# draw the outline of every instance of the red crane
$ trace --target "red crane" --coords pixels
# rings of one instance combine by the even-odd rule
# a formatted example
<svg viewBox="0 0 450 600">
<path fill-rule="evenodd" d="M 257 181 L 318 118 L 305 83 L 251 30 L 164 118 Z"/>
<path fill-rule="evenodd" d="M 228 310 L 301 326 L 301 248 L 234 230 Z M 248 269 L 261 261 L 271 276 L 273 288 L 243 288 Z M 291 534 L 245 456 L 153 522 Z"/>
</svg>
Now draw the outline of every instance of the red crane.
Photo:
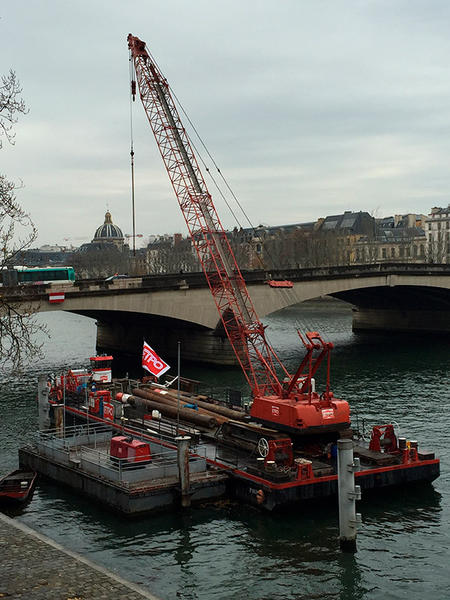
<svg viewBox="0 0 450 600">
<path fill-rule="evenodd" d="M 136 80 L 144 109 L 153 132 L 160 152 L 226 333 L 252 391 L 251 417 L 263 423 L 298 433 L 325 430 L 334 430 L 349 426 L 349 408 L 347 402 L 335 399 L 329 388 L 329 356 L 332 344 L 324 342 L 317 332 L 307 333 L 307 341 L 301 338 L 307 349 L 307 355 L 294 375 L 290 375 L 266 339 L 264 326 L 259 320 L 224 229 L 221 223 L 186 132 L 179 117 L 168 83 L 147 50 L 145 42 L 130 34 L 127 39 L 136 78 L 132 77 L 131 90 L 134 101 L 136 93 Z M 324 357 L 328 357 L 327 390 L 320 397 L 313 388 L 312 378 Z"/>
</svg>

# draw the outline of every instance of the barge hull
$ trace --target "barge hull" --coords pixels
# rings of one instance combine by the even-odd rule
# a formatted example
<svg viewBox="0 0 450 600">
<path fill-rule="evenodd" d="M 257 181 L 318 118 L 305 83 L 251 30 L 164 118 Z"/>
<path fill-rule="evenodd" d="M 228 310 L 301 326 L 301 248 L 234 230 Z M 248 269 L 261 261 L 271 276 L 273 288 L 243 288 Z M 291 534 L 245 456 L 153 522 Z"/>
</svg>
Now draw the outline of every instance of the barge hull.
<svg viewBox="0 0 450 600">
<path fill-rule="evenodd" d="M 258 477 L 254 477 L 242 471 L 234 471 L 231 475 L 230 492 L 235 499 L 270 511 L 307 501 L 324 499 L 333 496 L 337 497 L 338 486 L 337 475 L 319 478 L 302 482 L 275 484 L 269 481 Z M 360 486 L 362 491 L 376 491 L 382 488 L 397 487 L 415 483 L 429 484 L 440 475 L 440 464 L 438 458 L 416 464 L 370 469 L 354 473 L 356 482 Z"/>
<path fill-rule="evenodd" d="M 156 511 L 177 508 L 180 504 L 180 492 L 178 483 L 170 483 L 151 486 L 146 485 L 139 489 L 129 490 L 123 487 L 96 477 L 84 471 L 79 470 L 76 466 L 71 467 L 59 463 L 40 454 L 30 446 L 19 449 L 19 461 L 21 468 L 29 468 L 58 483 L 69 487 L 80 493 L 96 500 L 112 509 L 128 516 L 138 516 L 148 514 Z M 226 494 L 228 477 L 223 474 L 217 474 L 212 477 L 195 480 L 191 475 L 191 503 L 221 498 Z"/>
</svg>

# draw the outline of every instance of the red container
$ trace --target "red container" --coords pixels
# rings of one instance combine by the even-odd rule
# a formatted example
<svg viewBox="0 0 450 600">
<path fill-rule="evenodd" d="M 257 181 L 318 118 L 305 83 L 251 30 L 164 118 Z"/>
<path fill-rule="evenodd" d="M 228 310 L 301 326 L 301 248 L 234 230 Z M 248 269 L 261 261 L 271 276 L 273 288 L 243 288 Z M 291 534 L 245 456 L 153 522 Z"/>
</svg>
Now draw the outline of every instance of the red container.
<svg viewBox="0 0 450 600">
<path fill-rule="evenodd" d="M 111 439 L 110 448 L 110 453 L 111 459 L 121 459 L 128 463 L 132 464 L 136 463 L 140 465 L 150 462 L 151 458 L 150 448 L 149 444 L 132 438 L 127 436 L 116 436 Z"/>
</svg>

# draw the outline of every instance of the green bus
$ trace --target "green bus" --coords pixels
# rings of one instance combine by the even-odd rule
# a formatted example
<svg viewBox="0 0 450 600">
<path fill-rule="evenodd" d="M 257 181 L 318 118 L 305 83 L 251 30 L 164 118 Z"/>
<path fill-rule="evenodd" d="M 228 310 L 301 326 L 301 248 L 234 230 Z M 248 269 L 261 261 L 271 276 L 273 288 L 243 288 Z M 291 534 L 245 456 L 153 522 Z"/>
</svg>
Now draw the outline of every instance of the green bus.
<svg viewBox="0 0 450 600">
<path fill-rule="evenodd" d="M 74 268 L 70 266 L 60 267 L 33 267 L 17 266 L 13 268 L 2 271 L 3 285 L 8 285 L 10 286 L 26 284 L 50 284 L 56 282 L 75 282 L 75 273 Z"/>
</svg>

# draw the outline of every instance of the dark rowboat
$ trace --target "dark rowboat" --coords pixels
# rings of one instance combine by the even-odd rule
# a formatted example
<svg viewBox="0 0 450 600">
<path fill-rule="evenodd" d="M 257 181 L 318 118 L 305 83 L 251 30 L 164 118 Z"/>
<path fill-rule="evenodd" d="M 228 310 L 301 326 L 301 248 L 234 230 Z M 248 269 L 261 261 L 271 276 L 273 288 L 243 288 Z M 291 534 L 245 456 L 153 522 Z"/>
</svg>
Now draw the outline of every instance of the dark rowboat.
<svg viewBox="0 0 450 600">
<path fill-rule="evenodd" d="M 24 502 L 30 498 L 36 481 L 37 473 L 32 471 L 16 470 L 0 479 L 0 504 L 19 504 Z"/>
</svg>

